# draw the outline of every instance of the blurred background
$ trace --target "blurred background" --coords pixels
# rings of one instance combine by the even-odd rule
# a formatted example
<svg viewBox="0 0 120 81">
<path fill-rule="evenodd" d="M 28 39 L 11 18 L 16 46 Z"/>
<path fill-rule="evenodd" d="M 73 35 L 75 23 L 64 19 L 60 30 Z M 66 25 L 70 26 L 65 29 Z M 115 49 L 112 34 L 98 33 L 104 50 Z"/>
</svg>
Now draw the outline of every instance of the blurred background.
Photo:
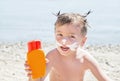
<svg viewBox="0 0 120 81">
<path fill-rule="evenodd" d="M 0 0 L 0 42 L 14 42 L 23 41 L 23 42 L 31 40 L 38 39 L 42 40 L 44 42 L 53 42 L 55 41 L 54 36 L 54 22 L 56 21 L 56 17 L 52 14 L 55 13 L 57 13 L 60 9 L 61 13 L 68 12 L 73 12 L 83 14 L 87 13 L 90 9 L 92 12 L 91 14 L 87 16 L 88 22 L 91 27 L 89 28 L 88 29 L 88 37 L 87 44 L 120 44 L 120 0 L 75 0 Z"/>
</svg>

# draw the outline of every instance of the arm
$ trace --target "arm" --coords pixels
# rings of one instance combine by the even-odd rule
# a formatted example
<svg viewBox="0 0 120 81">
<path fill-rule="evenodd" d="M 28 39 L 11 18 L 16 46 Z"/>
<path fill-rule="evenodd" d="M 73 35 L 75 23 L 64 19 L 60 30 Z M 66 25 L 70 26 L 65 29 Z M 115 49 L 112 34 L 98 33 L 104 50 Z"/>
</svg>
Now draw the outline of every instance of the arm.
<svg viewBox="0 0 120 81">
<path fill-rule="evenodd" d="M 88 67 L 96 78 L 97 78 L 98 81 L 112 81 L 107 75 L 103 73 L 103 72 L 99 66 L 97 62 L 92 56 L 89 55 L 85 58 L 87 59 L 87 63 Z"/>
</svg>

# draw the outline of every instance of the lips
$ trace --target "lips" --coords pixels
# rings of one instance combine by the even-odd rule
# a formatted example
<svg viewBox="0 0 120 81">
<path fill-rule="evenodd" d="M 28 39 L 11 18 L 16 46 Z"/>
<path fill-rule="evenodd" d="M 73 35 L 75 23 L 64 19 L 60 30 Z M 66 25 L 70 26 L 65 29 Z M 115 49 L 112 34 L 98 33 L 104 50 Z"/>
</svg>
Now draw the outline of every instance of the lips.
<svg viewBox="0 0 120 81">
<path fill-rule="evenodd" d="M 65 47 L 61 46 L 60 49 L 61 47 L 62 51 L 68 51 L 69 49 L 69 47 Z"/>
</svg>

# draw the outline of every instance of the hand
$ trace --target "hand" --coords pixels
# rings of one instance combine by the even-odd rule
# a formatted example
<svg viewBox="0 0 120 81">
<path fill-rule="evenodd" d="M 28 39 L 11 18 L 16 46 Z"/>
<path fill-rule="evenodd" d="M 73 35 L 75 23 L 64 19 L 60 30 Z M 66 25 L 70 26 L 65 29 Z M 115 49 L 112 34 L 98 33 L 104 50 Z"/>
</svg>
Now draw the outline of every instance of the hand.
<svg viewBox="0 0 120 81">
<path fill-rule="evenodd" d="M 24 65 L 25 67 L 25 71 L 27 72 L 27 76 L 30 77 L 32 76 L 32 72 L 26 60 Z"/>
</svg>

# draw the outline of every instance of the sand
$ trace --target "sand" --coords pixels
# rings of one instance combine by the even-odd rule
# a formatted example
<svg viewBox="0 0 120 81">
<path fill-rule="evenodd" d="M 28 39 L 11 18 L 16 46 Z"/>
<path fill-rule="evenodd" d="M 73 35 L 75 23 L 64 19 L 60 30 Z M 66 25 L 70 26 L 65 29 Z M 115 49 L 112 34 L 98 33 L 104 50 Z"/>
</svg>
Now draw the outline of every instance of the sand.
<svg viewBox="0 0 120 81">
<path fill-rule="evenodd" d="M 0 43 L 0 81 L 27 81 L 28 78 L 24 69 L 24 63 L 26 59 L 27 47 L 25 42 L 19 42 L 15 43 Z M 97 60 L 100 65 L 100 66 L 105 73 L 112 79 L 115 81 L 120 81 L 120 58 L 119 60 L 120 56 L 120 45 L 115 45 L 110 44 L 106 45 L 87 45 L 84 47 L 87 51 L 91 53 L 92 56 Z M 45 50 L 45 54 L 46 53 L 50 50 L 55 47 L 55 44 L 49 43 L 43 43 L 43 49 Z M 88 71 L 86 72 L 85 81 L 97 81 L 93 75 L 92 75 L 90 71 Z"/>
</svg>

